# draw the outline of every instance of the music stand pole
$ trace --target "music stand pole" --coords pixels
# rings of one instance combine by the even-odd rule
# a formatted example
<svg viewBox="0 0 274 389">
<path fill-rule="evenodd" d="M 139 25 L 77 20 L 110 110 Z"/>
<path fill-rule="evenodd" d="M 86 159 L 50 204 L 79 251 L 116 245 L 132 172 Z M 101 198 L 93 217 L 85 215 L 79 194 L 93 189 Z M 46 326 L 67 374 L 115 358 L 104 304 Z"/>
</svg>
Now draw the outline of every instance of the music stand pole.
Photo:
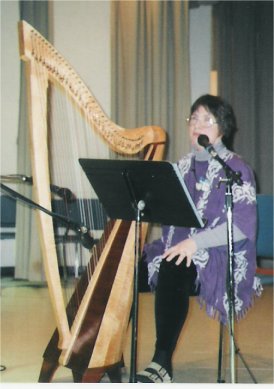
<svg viewBox="0 0 274 389">
<path fill-rule="evenodd" d="M 132 316 L 132 325 L 131 348 L 131 353 L 130 374 L 130 378 L 129 383 L 136 383 L 136 370 L 137 348 L 138 326 L 138 300 L 139 302 L 138 295 L 138 264 L 141 257 L 141 214 L 145 207 L 145 202 L 142 200 L 140 200 L 137 205 L 136 213 L 135 236 L 135 244 L 134 267 L 134 276 L 133 293 Z"/>
</svg>

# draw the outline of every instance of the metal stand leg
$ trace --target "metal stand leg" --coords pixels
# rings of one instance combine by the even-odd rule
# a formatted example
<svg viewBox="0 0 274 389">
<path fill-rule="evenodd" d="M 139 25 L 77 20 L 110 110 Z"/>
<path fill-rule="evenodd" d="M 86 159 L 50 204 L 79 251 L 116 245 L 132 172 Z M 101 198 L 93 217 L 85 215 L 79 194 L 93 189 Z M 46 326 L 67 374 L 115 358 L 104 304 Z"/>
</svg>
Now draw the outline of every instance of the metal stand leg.
<svg viewBox="0 0 274 389">
<path fill-rule="evenodd" d="M 219 344 L 219 348 L 218 361 L 218 372 L 217 383 L 224 383 L 225 381 L 222 377 L 223 356 L 223 341 L 224 343 L 223 336 L 224 330 L 223 325 L 224 324 L 220 323 Z"/>
<path fill-rule="evenodd" d="M 219 342 L 218 363 L 218 370 L 217 383 L 225 383 L 225 379 L 221 377 L 224 375 L 222 374 L 223 370 L 223 359 L 224 339 L 224 326 L 221 322 L 220 325 Z M 239 356 L 239 357 L 250 376 L 253 382 L 253 383 L 257 384 L 258 383 L 254 375 L 247 364 L 244 358 L 240 352 L 240 351 L 234 339 L 235 356 Z"/>
<path fill-rule="evenodd" d="M 238 355 L 241 360 L 243 364 L 247 370 L 253 382 L 253 383 L 257 384 L 258 383 L 255 377 L 251 371 L 249 367 L 243 357 L 241 353 L 240 352 L 239 348 L 237 346 L 235 342 L 235 351 L 236 355 Z"/>
</svg>

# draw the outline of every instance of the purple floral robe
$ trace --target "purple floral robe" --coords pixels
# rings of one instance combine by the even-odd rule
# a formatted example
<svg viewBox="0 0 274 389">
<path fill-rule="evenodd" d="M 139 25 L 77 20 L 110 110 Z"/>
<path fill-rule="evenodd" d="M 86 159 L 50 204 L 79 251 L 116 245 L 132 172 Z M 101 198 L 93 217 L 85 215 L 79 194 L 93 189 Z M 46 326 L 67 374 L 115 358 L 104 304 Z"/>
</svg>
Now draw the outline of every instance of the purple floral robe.
<svg viewBox="0 0 274 389">
<path fill-rule="evenodd" d="M 233 204 L 232 216 L 234 225 L 236 225 L 247 238 L 233 244 L 234 254 L 234 297 L 235 315 L 237 319 L 241 318 L 251 306 L 255 296 L 261 295 L 262 287 L 259 279 L 255 276 L 256 266 L 256 227 L 257 223 L 256 204 L 256 193 L 254 176 L 252 170 L 239 156 L 224 147 L 218 155 L 234 170 L 241 172 L 243 186 L 232 185 Z M 207 161 L 196 161 L 193 153 L 189 153 L 177 163 L 179 168 L 200 216 L 208 221 L 204 229 L 211 229 L 227 221 L 227 216 L 225 200 L 226 184 L 218 185 L 220 177 L 225 178 L 225 172 L 219 162 L 212 158 Z M 228 250 L 227 244 L 212 248 L 198 250 L 192 258 L 197 270 L 197 277 L 196 284 L 200 286 L 200 292 L 198 298 L 201 306 L 205 305 L 209 316 L 216 317 L 223 323 L 227 322 L 229 306 L 228 301 L 226 276 L 227 272 Z M 152 290 L 156 288 L 159 269 L 163 254 L 166 249 L 189 237 L 202 231 L 196 228 L 189 228 L 169 226 L 162 226 L 162 238 L 144 246 L 144 250 L 148 264 L 149 284 Z M 205 181 L 205 185 L 197 184 L 198 181 Z"/>
</svg>

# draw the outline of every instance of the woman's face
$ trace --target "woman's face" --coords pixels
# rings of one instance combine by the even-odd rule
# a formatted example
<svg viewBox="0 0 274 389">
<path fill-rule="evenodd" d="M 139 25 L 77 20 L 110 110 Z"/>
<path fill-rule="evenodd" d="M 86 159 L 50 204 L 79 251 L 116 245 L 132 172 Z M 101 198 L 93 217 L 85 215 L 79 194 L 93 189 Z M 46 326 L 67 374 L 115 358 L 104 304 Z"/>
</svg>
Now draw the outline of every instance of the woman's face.
<svg viewBox="0 0 274 389">
<path fill-rule="evenodd" d="M 204 148 L 198 144 L 198 139 L 199 135 L 203 134 L 208 136 L 209 142 L 213 145 L 219 142 L 222 138 L 222 134 L 220 131 L 219 126 L 216 122 L 216 120 L 214 116 L 202 106 L 199 106 L 196 111 L 194 111 L 190 118 L 188 123 L 189 129 L 189 134 L 192 146 L 198 151 Z"/>
</svg>

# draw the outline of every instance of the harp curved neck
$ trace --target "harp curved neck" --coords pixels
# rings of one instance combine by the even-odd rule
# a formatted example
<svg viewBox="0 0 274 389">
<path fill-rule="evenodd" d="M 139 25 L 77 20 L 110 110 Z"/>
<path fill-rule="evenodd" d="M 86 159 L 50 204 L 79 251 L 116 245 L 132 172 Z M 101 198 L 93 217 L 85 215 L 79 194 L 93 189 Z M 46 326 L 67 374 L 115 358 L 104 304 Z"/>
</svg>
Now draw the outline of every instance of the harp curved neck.
<svg viewBox="0 0 274 389">
<path fill-rule="evenodd" d="M 70 96 L 80 110 L 84 112 L 88 121 L 94 128 L 105 140 L 113 151 L 124 154 L 136 154 L 142 150 L 149 144 L 154 143 L 161 143 L 166 141 L 166 134 L 164 130 L 157 126 L 147 126 L 131 129 L 126 129 L 119 126 L 109 119 L 100 106 L 90 91 L 68 62 L 64 60 L 53 46 L 39 33 L 25 21 L 19 21 L 20 47 L 20 56 L 25 61 L 30 61 L 40 66 L 42 70 L 51 81 L 61 85 Z"/>
</svg>

